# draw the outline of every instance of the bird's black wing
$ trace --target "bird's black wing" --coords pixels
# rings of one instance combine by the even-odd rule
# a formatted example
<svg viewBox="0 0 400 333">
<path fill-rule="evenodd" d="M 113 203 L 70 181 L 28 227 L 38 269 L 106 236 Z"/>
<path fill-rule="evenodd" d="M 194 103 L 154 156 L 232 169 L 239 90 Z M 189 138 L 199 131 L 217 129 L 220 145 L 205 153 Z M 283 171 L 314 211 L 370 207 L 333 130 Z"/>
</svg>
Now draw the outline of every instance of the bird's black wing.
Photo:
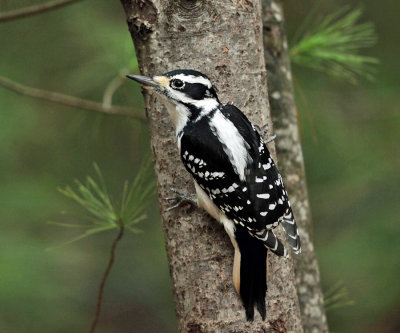
<svg viewBox="0 0 400 333">
<path fill-rule="evenodd" d="M 287 235 L 288 241 L 296 253 L 300 251 L 300 241 L 298 235 L 298 231 L 283 180 L 272 158 L 268 149 L 263 140 L 244 114 L 233 105 L 225 105 L 222 111 L 225 116 L 236 124 L 242 124 L 237 127 L 240 133 L 253 149 L 249 149 L 253 162 L 248 165 L 248 172 L 246 176 L 246 183 L 249 189 L 250 202 L 252 202 L 257 222 L 256 229 L 259 231 L 254 234 L 257 238 L 264 239 L 268 236 L 268 230 L 274 228 L 281 222 Z"/>
<path fill-rule="evenodd" d="M 245 179 L 240 179 L 221 143 L 209 125 L 212 114 L 201 119 L 195 125 L 186 128 L 180 139 L 181 157 L 186 168 L 193 176 L 199 185 L 216 205 L 226 216 L 237 224 L 245 228 L 253 235 L 266 243 L 268 247 L 277 250 L 278 245 L 283 255 L 283 246 L 280 247 L 271 230 L 287 217 L 292 216 L 286 192 L 281 178 L 267 148 L 257 132 L 242 112 L 232 105 L 225 105 L 219 109 L 225 118 L 233 123 L 245 141 L 248 155 L 248 161 L 245 172 Z"/>
</svg>

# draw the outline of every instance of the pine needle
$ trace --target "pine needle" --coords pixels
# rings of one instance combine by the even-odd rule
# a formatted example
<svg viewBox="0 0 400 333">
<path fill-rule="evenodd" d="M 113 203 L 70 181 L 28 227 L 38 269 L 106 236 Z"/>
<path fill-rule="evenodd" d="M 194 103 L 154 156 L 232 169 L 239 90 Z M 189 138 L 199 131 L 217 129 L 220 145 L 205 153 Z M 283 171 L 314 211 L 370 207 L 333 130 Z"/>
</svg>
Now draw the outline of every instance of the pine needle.
<svg viewBox="0 0 400 333">
<path fill-rule="evenodd" d="M 378 63 L 377 58 L 366 56 L 360 54 L 361 49 L 371 47 L 376 43 L 377 39 L 374 26 L 371 22 L 363 23 L 357 23 L 362 13 L 362 9 L 357 9 L 349 11 L 349 7 L 346 6 L 329 15 L 323 19 L 316 22 L 308 29 L 303 27 L 298 29 L 305 31 L 309 30 L 303 34 L 299 41 L 295 42 L 290 51 L 291 61 L 295 64 L 311 68 L 315 70 L 323 72 L 333 77 L 343 79 L 355 84 L 361 77 L 370 80 L 374 78 L 375 67 Z"/>
<path fill-rule="evenodd" d="M 324 293 L 324 302 L 325 310 L 328 311 L 342 307 L 354 305 L 355 301 L 350 299 L 348 291 L 344 285 L 344 281 L 338 281 L 337 283 L 332 286 L 329 290 Z"/>
<path fill-rule="evenodd" d="M 59 188 L 59 192 L 75 202 L 84 209 L 85 213 L 79 218 L 85 220 L 86 224 L 72 223 L 48 222 L 50 224 L 62 227 L 84 229 L 84 232 L 73 238 L 59 245 L 60 246 L 66 245 L 104 231 L 125 228 L 135 234 L 140 233 L 139 229 L 132 226 L 147 218 L 147 215 L 143 213 L 151 197 L 155 191 L 155 180 L 150 178 L 149 174 L 150 159 L 146 160 L 130 185 L 128 181 L 124 183 L 120 201 L 114 201 L 107 189 L 103 176 L 100 169 L 96 163 L 93 164 L 96 176 L 96 180 L 88 175 L 85 183 L 75 179 L 75 187 L 67 186 L 63 189 Z"/>
</svg>

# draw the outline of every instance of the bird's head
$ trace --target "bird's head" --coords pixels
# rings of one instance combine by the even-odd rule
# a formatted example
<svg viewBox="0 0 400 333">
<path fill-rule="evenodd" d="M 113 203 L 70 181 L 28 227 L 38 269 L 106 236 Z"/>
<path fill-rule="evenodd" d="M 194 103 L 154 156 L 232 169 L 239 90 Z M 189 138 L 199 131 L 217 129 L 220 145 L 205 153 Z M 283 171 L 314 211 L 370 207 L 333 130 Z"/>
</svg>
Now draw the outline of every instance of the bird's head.
<svg viewBox="0 0 400 333">
<path fill-rule="evenodd" d="M 204 104 L 204 102 L 219 102 L 215 89 L 207 76 L 198 71 L 190 70 L 174 70 L 159 76 L 150 77 L 135 75 L 127 75 L 127 77 L 140 83 L 146 88 L 151 90 L 164 97 L 170 102 L 176 105 L 182 104 L 185 105 L 197 105 Z"/>
</svg>

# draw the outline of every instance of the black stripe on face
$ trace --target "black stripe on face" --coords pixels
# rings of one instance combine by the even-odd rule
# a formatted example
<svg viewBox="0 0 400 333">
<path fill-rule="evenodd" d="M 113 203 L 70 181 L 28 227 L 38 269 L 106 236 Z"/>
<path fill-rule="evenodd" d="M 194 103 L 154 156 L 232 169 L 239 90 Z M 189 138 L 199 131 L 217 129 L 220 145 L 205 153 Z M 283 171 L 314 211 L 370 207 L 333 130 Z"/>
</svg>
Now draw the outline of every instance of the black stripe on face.
<svg viewBox="0 0 400 333">
<path fill-rule="evenodd" d="M 213 87 L 209 88 L 209 87 L 200 83 L 188 83 L 186 82 L 184 87 L 181 89 L 175 89 L 177 90 L 184 93 L 187 97 L 196 100 L 201 100 L 207 98 L 211 98 L 218 99 L 215 91 Z"/>
<path fill-rule="evenodd" d="M 183 88 L 183 89 L 178 90 L 184 93 L 190 98 L 197 100 L 201 100 L 202 99 L 207 98 L 207 90 L 209 90 L 210 89 L 206 86 L 200 83 L 188 83 L 186 82 L 184 87 Z"/>
</svg>

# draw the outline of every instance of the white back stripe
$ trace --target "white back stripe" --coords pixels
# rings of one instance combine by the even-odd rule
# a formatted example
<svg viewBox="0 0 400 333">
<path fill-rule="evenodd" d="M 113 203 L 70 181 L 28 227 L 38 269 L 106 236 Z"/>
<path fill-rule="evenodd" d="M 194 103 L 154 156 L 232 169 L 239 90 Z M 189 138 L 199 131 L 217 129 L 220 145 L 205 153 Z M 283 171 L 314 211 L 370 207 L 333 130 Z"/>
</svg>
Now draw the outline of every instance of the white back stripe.
<svg viewBox="0 0 400 333">
<path fill-rule="evenodd" d="M 210 125 L 212 130 L 214 134 L 223 145 L 224 152 L 226 153 L 233 167 L 235 172 L 239 175 L 240 180 L 245 181 L 245 170 L 249 161 L 251 158 L 248 153 L 246 146 L 247 144 L 244 139 L 239 132 L 232 122 L 225 117 L 218 109 L 213 115 L 210 120 Z"/>
</svg>

